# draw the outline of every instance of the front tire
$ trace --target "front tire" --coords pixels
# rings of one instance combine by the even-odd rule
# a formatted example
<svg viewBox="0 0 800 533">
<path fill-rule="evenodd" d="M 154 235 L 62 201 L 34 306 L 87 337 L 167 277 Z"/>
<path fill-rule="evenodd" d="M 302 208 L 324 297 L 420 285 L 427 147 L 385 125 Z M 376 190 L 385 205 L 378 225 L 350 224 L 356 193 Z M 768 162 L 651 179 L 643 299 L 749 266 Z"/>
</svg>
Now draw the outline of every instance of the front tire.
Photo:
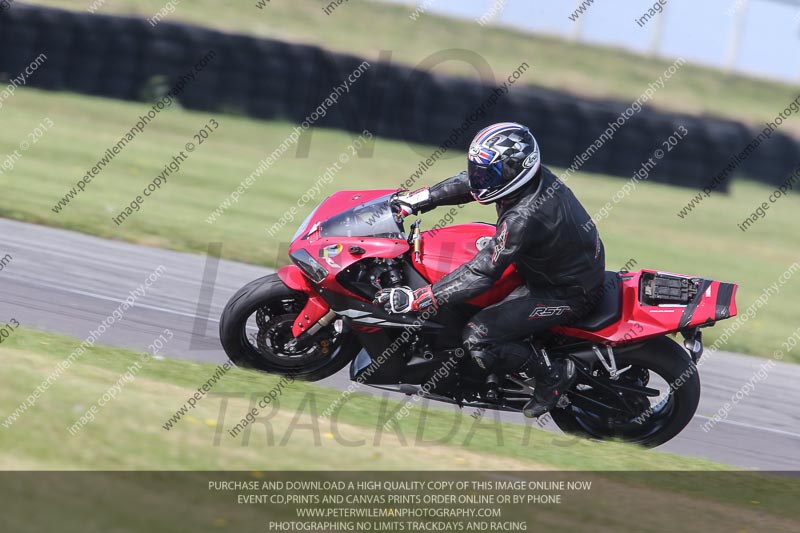
<svg viewBox="0 0 800 533">
<path fill-rule="evenodd" d="M 255 369 L 270 373 L 291 376 L 297 379 L 316 381 L 331 376 L 348 364 L 360 349 L 351 334 L 336 334 L 331 324 L 315 334 L 311 346 L 301 350 L 290 348 L 287 344 L 293 337 L 291 326 L 307 301 L 307 296 L 286 286 L 275 273 L 248 283 L 234 294 L 225 307 L 220 320 L 220 340 L 227 355 L 237 366 Z"/>
<path fill-rule="evenodd" d="M 612 421 L 571 405 L 563 409 L 555 409 L 551 413 L 556 424 L 564 432 L 602 440 L 617 439 L 650 447 L 656 447 L 668 441 L 681 432 L 692 419 L 699 403 L 701 388 L 697 367 L 680 345 L 666 337 L 660 337 L 646 342 L 636 349 L 619 352 L 616 357 L 618 369 L 633 365 L 634 370 L 639 372 L 639 376 L 649 376 L 654 373 L 667 385 L 660 390 L 665 397 L 657 403 L 646 408 L 637 416 L 628 421 Z M 654 386 L 645 380 L 644 385 Z"/>
</svg>

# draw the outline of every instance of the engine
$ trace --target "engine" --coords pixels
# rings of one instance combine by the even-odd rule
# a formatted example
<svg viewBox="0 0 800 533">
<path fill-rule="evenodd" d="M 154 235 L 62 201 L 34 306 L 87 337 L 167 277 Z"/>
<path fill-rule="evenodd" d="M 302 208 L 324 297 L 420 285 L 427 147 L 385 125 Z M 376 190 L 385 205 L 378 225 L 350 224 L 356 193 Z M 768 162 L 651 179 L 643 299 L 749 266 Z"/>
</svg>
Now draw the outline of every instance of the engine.
<svg viewBox="0 0 800 533">
<path fill-rule="evenodd" d="M 400 258 L 370 258 L 358 262 L 345 270 L 337 276 L 337 280 L 344 286 L 356 293 L 371 299 L 377 291 L 386 288 L 398 287 L 406 284 L 403 268 L 403 264 Z"/>
</svg>

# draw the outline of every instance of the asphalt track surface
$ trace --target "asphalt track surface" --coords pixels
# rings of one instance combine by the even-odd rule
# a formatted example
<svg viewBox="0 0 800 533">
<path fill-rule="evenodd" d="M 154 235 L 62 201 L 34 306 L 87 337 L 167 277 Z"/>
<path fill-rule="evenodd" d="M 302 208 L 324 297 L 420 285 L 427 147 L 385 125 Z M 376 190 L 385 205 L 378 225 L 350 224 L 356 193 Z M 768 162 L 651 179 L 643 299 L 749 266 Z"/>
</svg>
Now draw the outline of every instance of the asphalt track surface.
<svg viewBox="0 0 800 533">
<path fill-rule="evenodd" d="M 10 254 L 12 258 L 0 271 L 0 324 L 15 318 L 25 327 L 85 338 L 161 264 L 164 268 L 163 274 L 124 316 L 102 335 L 97 343 L 143 350 L 168 327 L 176 335 L 162 351 L 166 357 L 222 363 L 227 359 L 217 339 L 218 318 L 229 297 L 245 283 L 270 273 L 269 269 L 214 259 L 216 245 L 210 245 L 211 256 L 181 253 L 97 238 L 73 232 L 0 219 L 0 258 Z M 680 435 L 659 449 L 687 456 L 702 457 L 748 469 L 783 471 L 800 469 L 800 365 L 780 363 L 769 371 L 769 377 L 732 408 L 727 419 L 706 432 L 702 426 L 754 376 L 765 359 L 718 351 L 700 370 L 703 389 L 701 403 L 694 420 Z M 319 383 L 339 390 L 348 386 L 347 370 Z M 521 416 L 504 413 L 503 419 L 520 423 Z M 363 387 L 363 391 L 385 392 Z M 444 410 L 456 407 L 443 405 Z"/>
</svg>

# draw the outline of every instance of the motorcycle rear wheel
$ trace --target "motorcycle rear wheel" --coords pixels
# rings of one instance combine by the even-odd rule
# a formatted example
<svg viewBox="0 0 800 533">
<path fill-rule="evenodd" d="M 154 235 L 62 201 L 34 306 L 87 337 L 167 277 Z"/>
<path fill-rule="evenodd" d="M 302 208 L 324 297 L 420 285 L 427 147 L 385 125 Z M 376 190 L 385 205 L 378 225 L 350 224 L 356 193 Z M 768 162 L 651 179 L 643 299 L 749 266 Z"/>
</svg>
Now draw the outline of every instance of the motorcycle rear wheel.
<svg viewBox="0 0 800 533">
<path fill-rule="evenodd" d="M 644 409 L 636 416 L 632 416 L 629 421 L 610 420 L 588 410 L 581 409 L 572 404 L 563 409 L 556 409 L 551 412 L 554 422 L 563 432 L 601 440 L 615 439 L 650 447 L 656 447 L 668 441 L 681 432 L 692 419 L 699 403 L 701 387 L 697 367 L 679 344 L 663 336 L 646 342 L 639 348 L 628 351 L 619 351 L 615 358 L 619 369 L 632 365 L 634 371 L 649 371 L 649 375 L 656 374 L 666 386 L 659 389 L 661 401 Z M 654 386 L 646 380 L 641 385 Z"/>
</svg>

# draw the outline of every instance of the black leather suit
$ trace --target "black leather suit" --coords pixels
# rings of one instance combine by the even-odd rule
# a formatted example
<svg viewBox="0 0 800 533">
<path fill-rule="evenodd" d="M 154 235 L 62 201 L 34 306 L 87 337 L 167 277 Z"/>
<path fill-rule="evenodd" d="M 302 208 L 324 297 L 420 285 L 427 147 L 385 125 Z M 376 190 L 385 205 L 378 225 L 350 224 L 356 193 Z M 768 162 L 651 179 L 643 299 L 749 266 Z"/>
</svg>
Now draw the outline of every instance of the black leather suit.
<svg viewBox="0 0 800 533">
<path fill-rule="evenodd" d="M 490 243 L 477 253 L 475 257 L 435 283 L 431 289 L 439 305 L 462 303 L 487 291 L 512 263 L 527 283 L 502 301 L 478 312 L 464 329 L 464 340 L 478 364 L 485 368 L 499 362 L 506 370 L 522 365 L 532 350 L 518 341 L 540 331 L 576 320 L 592 309 L 591 293 L 602 289 L 605 267 L 604 247 L 597 231 L 588 214 L 569 188 L 548 169 L 542 166 L 536 177 L 511 198 L 496 203 L 498 217 L 497 230 Z M 429 188 L 431 207 L 472 202 L 467 174 L 462 173 Z M 541 373 L 549 369 L 549 362 L 539 361 Z"/>
</svg>

